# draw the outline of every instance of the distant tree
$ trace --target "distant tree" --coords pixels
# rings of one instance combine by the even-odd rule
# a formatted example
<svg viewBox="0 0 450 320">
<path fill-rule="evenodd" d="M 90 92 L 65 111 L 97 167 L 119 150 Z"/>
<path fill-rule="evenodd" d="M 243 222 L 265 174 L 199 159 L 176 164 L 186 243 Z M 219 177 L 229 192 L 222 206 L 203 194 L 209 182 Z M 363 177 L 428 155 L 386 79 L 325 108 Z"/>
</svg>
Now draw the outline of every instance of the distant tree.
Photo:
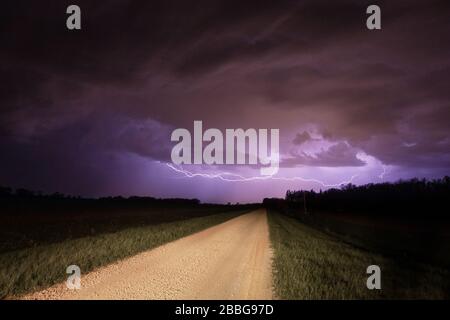
<svg viewBox="0 0 450 320">
<path fill-rule="evenodd" d="M 450 205 L 448 200 L 450 196 L 450 178 L 447 176 L 441 179 L 432 180 L 418 179 L 412 179 L 408 181 L 400 181 L 393 183 L 370 184 L 359 186 L 348 184 L 344 185 L 339 189 L 330 189 L 317 193 L 313 190 L 309 191 L 295 191 L 287 190 L 285 199 L 287 203 L 287 211 L 301 212 L 305 210 L 300 207 L 304 205 L 304 200 L 307 199 L 307 204 L 308 212 L 315 211 L 359 213 L 371 213 L 379 215 L 388 215 L 429 216 L 444 216 L 449 217 Z"/>
<path fill-rule="evenodd" d="M 1 187 L 0 185 L 0 197 L 10 197 L 12 196 L 12 192 L 13 192 L 12 188 L 6 187 Z"/>
<path fill-rule="evenodd" d="M 56 192 L 52 194 L 51 193 L 50 197 L 56 199 L 64 199 L 66 196 L 62 193 Z"/>
<path fill-rule="evenodd" d="M 20 188 L 18 189 L 17 189 L 15 194 L 16 194 L 17 197 L 28 198 L 32 197 L 34 196 L 34 192 L 26 189 Z"/>
</svg>

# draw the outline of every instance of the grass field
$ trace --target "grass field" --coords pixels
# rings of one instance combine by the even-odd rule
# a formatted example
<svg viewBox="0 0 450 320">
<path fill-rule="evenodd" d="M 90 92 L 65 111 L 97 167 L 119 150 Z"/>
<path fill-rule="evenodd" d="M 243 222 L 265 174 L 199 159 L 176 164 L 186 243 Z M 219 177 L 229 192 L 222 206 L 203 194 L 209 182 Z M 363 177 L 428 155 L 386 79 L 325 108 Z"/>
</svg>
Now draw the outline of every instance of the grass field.
<svg viewBox="0 0 450 320">
<path fill-rule="evenodd" d="M 74 264 L 81 268 L 81 272 L 85 273 L 99 267 L 180 238 L 233 218 L 246 211 L 235 211 L 167 223 L 129 228 L 111 233 L 103 233 L 74 239 L 70 239 L 60 242 L 40 245 L 18 250 L 0 253 L 0 298 L 14 296 L 42 289 L 56 283 L 63 281 L 67 278 L 66 270 L 67 266 Z"/>
<path fill-rule="evenodd" d="M 100 234 L 117 232 L 125 229 L 178 221 L 238 210 L 250 210 L 244 206 L 236 206 L 180 203 L 173 203 L 169 201 L 159 204 L 150 202 L 136 203 L 131 200 L 116 201 L 83 199 L 77 200 L 63 199 L 59 204 L 57 200 L 44 200 L 37 198 L 28 202 L 19 200 L 8 206 L 8 201 L 0 199 L 0 253 L 66 241 Z"/>
<path fill-rule="evenodd" d="M 357 247 L 361 247 L 376 252 L 382 252 L 391 256 L 401 256 L 406 259 L 409 259 L 443 267 L 450 268 L 450 226 L 448 220 L 439 220 L 431 218 L 416 219 L 412 218 L 377 217 L 377 216 L 351 214 L 347 215 L 343 214 L 321 213 L 315 213 L 306 215 L 297 213 L 294 217 L 303 223 L 316 229 L 325 231 L 325 232 Z"/>
<path fill-rule="evenodd" d="M 298 221 L 271 211 L 268 216 L 271 239 L 274 251 L 274 283 L 277 296 L 281 299 L 446 299 L 450 298 L 450 274 L 449 270 L 404 260 L 400 258 L 388 258 L 383 255 L 357 248 L 338 239 L 303 224 Z M 368 266 L 374 264 L 380 266 L 382 290 L 368 290 L 366 286 L 367 275 L 366 270 Z"/>
</svg>

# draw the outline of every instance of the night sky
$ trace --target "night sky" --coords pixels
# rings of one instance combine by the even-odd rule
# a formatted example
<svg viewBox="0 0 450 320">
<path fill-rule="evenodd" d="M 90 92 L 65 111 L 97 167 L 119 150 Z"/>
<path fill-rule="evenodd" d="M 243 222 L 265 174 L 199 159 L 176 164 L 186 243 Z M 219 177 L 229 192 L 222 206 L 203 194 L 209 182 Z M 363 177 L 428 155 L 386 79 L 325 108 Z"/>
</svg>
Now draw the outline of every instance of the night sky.
<svg viewBox="0 0 450 320">
<path fill-rule="evenodd" d="M 259 201 L 268 196 L 283 196 L 287 189 L 325 189 L 343 182 L 362 184 L 413 178 L 439 178 L 450 173 L 450 1 L 319 1 L 315 0 L 263 1 L 198 0 L 192 1 L 78 1 L 6 1 L 0 3 L 0 185 L 85 196 L 130 195 L 197 198 L 206 202 L 236 202 Z M 193 120 L 202 120 L 205 128 L 280 128 L 281 169 L 274 179 L 231 182 L 205 176 L 229 172 L 248 178 L 260 175 L 258 168 L 247 166 L 187 166 L 182 169 L 204 175 L 189 177 L 168 167 L 172 146 L 170 135 L 175 128 L 193 128 Z M 82 12 L 82 30 L 70 31 L 66 29 L 66 7 L 71 4 L 80 5 Z M 371 31 L 366 28 L 366 6 L 375 3 L 382 9 L 382 30 Z"/>
</svg>

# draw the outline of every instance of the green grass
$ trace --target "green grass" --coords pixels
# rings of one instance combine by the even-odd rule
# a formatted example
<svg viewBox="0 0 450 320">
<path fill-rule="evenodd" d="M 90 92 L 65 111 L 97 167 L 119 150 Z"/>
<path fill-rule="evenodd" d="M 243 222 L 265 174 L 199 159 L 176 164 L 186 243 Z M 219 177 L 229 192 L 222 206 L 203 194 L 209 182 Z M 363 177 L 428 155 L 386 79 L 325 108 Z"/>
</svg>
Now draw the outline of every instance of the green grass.
<svg viewBox="0 0 450 320">
<path fill-rule="evenodd" d="M 361 247 L 374 252 L 382 252 L 390 256 L 401 256 L 405 258 L 418 261 L 429 264 L 441 266 L 445 268 L 450 268 L 450 237 L 448 221 L 424 218 L 422 219 L 413 218 L 409 219 L 397 219 L 384 216 L 355 215 L 331 214 L 325 214 L 319 212 L 307 215 L 301 214 L 292 217 L 303 223 L 316 229 L 321 230 L 330 235 L 338 238 L 357 247 Z"/>
<path fill-rule="evenodd" d="M 59 243 L 48 244 L 0 254 L 0 298 L 19 295 L 39 290 L 65 280 L 67 276 L 66 271 L 67 266 L 74 264 L 80 267 L 82 274 L 116 261 L 180 238 L 233 218 L 244 212 L 242 211 L 225 213 L 162 224 L 130 228 L 112 233 L 106 233 L 63 241 Z"/>
<path fill-rule="evenodd" d="M 43 205 L 38 200 L 34 200 L 29 203 L 16 203 L 13 210 L 0 198 L 0 253 L 55 243 L 106 233 L 114 233 L 125 229 L 167 223 L 234 211 L 250 210 L 251 208 L 236 206 L 200 204 L 196 205 L 171 203 L 159 204 L 146 203 L 140 204 L 127 203 L 129 200 L 117 203 L 100 200 L 73 200 L 73 202 L 59 204 L 51 201 Z M 87 205 L 82 201 L 88 201 Z"/>
<path fill-rule="evenodd" d="M 449 270 L 394 258 L 388 258 L 382 255 L 356 248 L 333 237 L 305 225 L 293 219 L 270 211 L 268 216 L 271 239 L 274 251 L 274 284 L 277 296 L 281 299 L 446 299 L 450 298 L 450 274 Z M 380 266 L 382 290 L 368 290 L 366 286 L 367 275 L 366 270 L 368 266 L 374 264 Z"/>
</svg>

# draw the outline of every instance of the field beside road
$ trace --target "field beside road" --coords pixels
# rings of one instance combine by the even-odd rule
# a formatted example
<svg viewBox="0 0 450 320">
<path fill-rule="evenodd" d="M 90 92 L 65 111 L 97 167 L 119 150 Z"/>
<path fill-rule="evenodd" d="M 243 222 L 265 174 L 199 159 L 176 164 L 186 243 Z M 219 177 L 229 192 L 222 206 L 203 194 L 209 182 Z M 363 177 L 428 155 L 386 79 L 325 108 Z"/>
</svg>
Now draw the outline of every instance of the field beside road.
<svg viewBox="0 0 450 320">
<path fill-rule="evenodd" d="M 15 296 L 45 288 L 62 281 L 67 278 L 66 270 L 67 266 L 74 264 L 79 266 L 84 273 L 134 255 L 205 229 L 233 218 L 245 212 L 245 210 L 232 210 L 228 212 L 166 223 L 131 227 L 107 233 L 102 233 L 51 243 L 46 243 L 26 248 L 0 253 L 0 298 Z"/>
<path fill-rule="evenodd" d="M 289 217 L 271 211 L 268 216 L 272 246 L 274 250 L 274 285 L 277 296 L 282 299 L 446 299 L 450 298 L 450 273 L 448 269 L 428 265 L 405 260 L 401 257 L 389 257 L 359 248 L 345 242 L 341 239 L 324 233 Z M 378 265 L 381 269 L 381 276 L 382 290 L 368 290 L 366 286 L 367 275 L 366 270 L 369 265 Z"/>
<path fill-rule="evenodd" d="M 244 212 L 254 209 L 255 205 L 229 205 L 203 204 L 194 199 L 159 199 L 144 197 L 84 199 L 80 198 L 52 196 L 38 196 L 13 196 L 4 198 L 0 197 L 0 253 L 66 241 L 85 237 L 117 232 L 125 229 L 184 220 L 227 212 L 236 211 Z"/>
<path fill-rule="evenodd" d="M 396 217 L 356 214 L 333 213 L 317 212 L 305 215 L 297 212 L 290 216 L 311 227 L 325 232 L 357 247 L 362 247 L 374 252 L 381 252 L 390 256 L 397 256 L 407 259 L 443 267 L 450 268 L 450 224 L 447 219 L 443 220 L 428 218 L 424 215 L 421 219 L 415 218 L 404 218 Z"/>
</svg>

